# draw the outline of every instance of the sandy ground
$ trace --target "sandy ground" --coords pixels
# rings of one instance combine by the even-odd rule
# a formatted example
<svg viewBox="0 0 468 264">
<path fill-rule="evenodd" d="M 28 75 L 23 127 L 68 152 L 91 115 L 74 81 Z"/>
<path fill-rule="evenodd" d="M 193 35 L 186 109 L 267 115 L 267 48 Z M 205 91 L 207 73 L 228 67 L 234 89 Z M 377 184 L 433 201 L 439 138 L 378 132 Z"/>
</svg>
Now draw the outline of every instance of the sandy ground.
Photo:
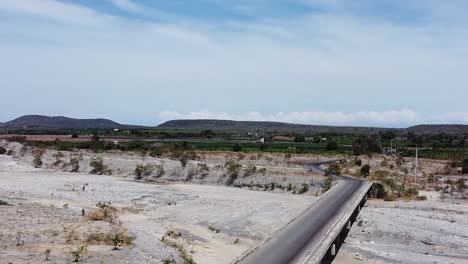
<svg viewBox="0 0 468 264">
<path fill-rule="evenodd" d="M 46 248 L 51 248 L 51 263 L 65 263 L 72 260 L 69 251 L 77 245 L 88 243 L 87 263 L 160 263 L 164 259 L 173 259 L 179 263 L 184 263 L 177 250 L 161 242 L 161 238 L 170 230 L 176 230 L 180 235 L 174 240 L 198 263 L 229 263 L 237 256 L 254 245 L 271 232 L 285 223 L 315 201 L 316 197 L 309 195 L 294 195 L 283 193 L 255 192 L 236 188 L 189 184 L 151 184 L 131 181 L 117 177 L 61 172 L 44 169 L 36 169 L 8 156 L 0 155 L 0 199 L 11 204 L 10 206 L 0 206 L 0 257 L 1 263 L 35 263 L 44 261 Z M 112 250 L 112 246 L 105 243 L 97 243 L 89 238 L 97 235 L 112 234 L 117 230 L 124 231 L 136 238 L 132 246 L 124 246 L 119 250 Z M 118 219 L 113 223 L 102 221 L 91 221 L 80 215 L 83 208 L 87 214 L 96 209 L 97 202 L 110 202 L 117 210 Z"/>
<path fill-rule="evenodd" d="M 360 214 L 337 258 L 336 263 L 444 263 L 468 263 L 468 202 L 463 200 L 437 200 L 437 193 L 424 193 L 433 199 L 426 201 L 406 201 L 386 202 L 379 200 L 370 200 Z"/>
</svg>

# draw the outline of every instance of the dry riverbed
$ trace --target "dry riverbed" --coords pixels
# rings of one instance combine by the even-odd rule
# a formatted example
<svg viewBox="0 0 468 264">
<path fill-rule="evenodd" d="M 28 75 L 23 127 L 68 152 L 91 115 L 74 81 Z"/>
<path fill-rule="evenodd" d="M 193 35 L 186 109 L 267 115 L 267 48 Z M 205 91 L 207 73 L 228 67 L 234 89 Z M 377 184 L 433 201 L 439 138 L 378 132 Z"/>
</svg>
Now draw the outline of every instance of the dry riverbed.
<svg viewBox="0 0 468 264">
<path fill-rule="evenodd" d="M 360 213 L 358 220 L 352 228 L 337 258 L 336 263 L 344 264 L 351 263 L 412 263 L 416 264 L 429 263 L 438 263 L 443 264 L 450 263 L 457 264 L 468 263 L 468 202 L 464 200 L 438 200 L 437 193 L 424 193 L 434 200 L 420 201 L 404 201 L 386 202 L 379 200 L 370 200 Z"/>
<path fill-rule="evenodd" d="M 44 261 L 46 257 L 46 250 L 50 249 L 50 259 L 52 263 L 65 263 L 73 261 L 70 251 L 78 246 L 87 244 L 86 263 L 160 263 L 165 259 L 183 263 L 182 257 L 190 257 L 197 263 L 229 263 L 237 256 L 254 245 L 271 232 L 285 223 L 315 201 L 316 197 L 309 195 L 294 195 L 282 193 L 258 192 L 235 188 L 189 184 L 152 184 L 132 181 L 116 177 L 62 172 L 34 168 L 11 157 L 3 155 L 0 158 L 0 200 L 6 201 L 10 205 L 0 205 L 0 258 L 3 263 L 36 263 Z M 116 211 L 114 221 L 92 221 L 88 216 L 94 211 L 98 210 L 96 203 L 109 203 Z M 129 242 L 114 250 L 109 237 L 118 232 L 128 237 Z M 86 216 L 81 216 L 83 208 Z"/>
</svg>

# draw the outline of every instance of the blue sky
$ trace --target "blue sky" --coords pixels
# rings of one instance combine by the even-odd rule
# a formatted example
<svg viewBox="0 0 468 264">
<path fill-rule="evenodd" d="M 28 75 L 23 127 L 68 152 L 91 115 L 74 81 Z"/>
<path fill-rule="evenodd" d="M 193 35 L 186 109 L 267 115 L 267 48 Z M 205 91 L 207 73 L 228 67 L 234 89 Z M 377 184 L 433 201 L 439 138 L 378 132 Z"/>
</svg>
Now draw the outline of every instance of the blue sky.
<svg viewBox="0 0 468 264">
<path fill-rule="evenodd" d="M 465 14 L 468 9 L 468 2 L 463 0 L 442 1 L 434 0 L 280 0 L 276 1 L 258 0 L 144 0 L 81 0 L 1 0 L 0 5 L 0 68 L 1 106 L 0 123 L 24 114 L 64 115 L 81 118 L 104 117 L 124 123 L 152 125 L 174 118 L 216 118 L 246 120 L 270 120 L 310 124 L 380 126 L 398 127 L 421 123 L 468 123 L 468 110 L 465 102 L 468 97 L 468 19 Z"/>
</svg>

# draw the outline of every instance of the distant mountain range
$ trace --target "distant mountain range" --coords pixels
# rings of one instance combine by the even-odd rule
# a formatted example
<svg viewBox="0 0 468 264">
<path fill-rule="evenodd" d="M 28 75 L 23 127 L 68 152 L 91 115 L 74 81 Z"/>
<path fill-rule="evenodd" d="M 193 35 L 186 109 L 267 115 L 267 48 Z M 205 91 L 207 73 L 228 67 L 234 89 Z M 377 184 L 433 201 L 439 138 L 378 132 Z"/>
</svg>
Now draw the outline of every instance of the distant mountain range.
<svg viewBox="0 0 468 264">
<path fill-rule="evenodd" d="M 103 129 L 126 128 L 137 128 L 140 126 L 126 125 L 120 124 L 111 120 L 107 119 L 79 119 L 71 118 L 60 116 L 54 116 L 30 115 L 26 115 L 10 121 L 0 124 L 0 129 L 11 129 L 9 130 L 18 129 Z"/>
<path fill-rule="evenodd" d="M 291 132 L 331 133 L 335 132 L 337 133 L 374 134 L 385 131 L 393 131 L 397 133 L 404 133 L 411 132 L 416 134 L 423 133 L 445 133 L 468 134 L 468 125 L 454 125 L 450 124 L 434 125 L 419 125 L 406 128 L 393 128 L 371 127 L 335 126 L 311 125 L 296 124 L 277 122 L 253 121 L 212 120 L 208 119 L 204 119 L 200 120 L 174 120 L 168 121 L 158 126 L 158 128 L 173 129 L 205 129 L 231 131 L 233 130 L 244 131 L 266 131 Z"/>
<path fill-rule="evenodd" d="M 121 124 L 108 119 L 80 119 L 58 116 L 27 115 L 4 123 L 0 123 L 0 130 L 55 129 L 121 129 L 144 128 L 173 129 L 182 129 L 203 130 L 208 129 L 216 131 L 243 131 L 256 132 L 263 131 L 294 132 L 329 133 L 333 132 L 340 133 L 373 134 L 390 130 L 399 133 L 404 133 L 411 132 L 416 134 L 423 133 L 443 133 L 468 134 L 468 125 L 443 124 L 437 125 L 418 125 L 406 128 L 387 128 L 369 127 L 335 126 L 309 125 L 276 122 L 256 121 L 243 121 L 221 120 L 206 119 L 194 120 L 174 120 L 168 121 L 155 127 L 149 127 Z"/>
</svg>

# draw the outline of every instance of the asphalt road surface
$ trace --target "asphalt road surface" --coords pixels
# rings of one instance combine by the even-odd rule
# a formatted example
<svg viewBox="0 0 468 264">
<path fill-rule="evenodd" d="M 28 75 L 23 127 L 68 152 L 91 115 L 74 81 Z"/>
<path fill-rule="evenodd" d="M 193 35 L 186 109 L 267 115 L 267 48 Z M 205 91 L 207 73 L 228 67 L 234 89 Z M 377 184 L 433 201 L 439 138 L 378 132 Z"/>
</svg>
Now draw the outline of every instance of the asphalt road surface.
<svg viewBox="0 0 468 264">
<path fill-rule="evenodd" d="M 319 244 L 321 240 L 333 226 L 334 221 L 330 221 L 343 214 L 347 203 L 352 201 L 358 191 L 365 181 L 345 176 L 336 176 L 345 181 L 345 184 L 340 184 L 332 188 L 327 196 L 321 199 L 288 225 L 281 230 L 274 234 L 263 244 L 238 263 L 245 264 L 295 264 L 299 263 L 303 264 L 308 263 L 308 258 L 310 254 Z M 322 165 L 337 161 L 333 160 L 325 162 L 309 164 L 307 167 L 311 170 L 319 172 L 323 172 Z"/>
</svg>

